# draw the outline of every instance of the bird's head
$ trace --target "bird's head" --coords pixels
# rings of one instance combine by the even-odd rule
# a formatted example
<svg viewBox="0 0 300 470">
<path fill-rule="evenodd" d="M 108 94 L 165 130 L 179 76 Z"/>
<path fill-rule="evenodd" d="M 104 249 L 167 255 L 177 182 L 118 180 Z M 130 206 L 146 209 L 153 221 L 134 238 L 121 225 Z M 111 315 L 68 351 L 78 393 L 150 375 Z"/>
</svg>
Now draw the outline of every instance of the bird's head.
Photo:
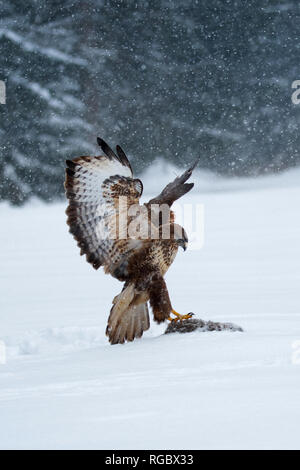
<svg viewBox="0 0 300 470">
<path fill-rule="evenodd" d="M 174 224 L 174 240 L 177 242 L 178 246 L 182 247 L 184 251 L 186 250 L 188 243 L 188 238 L 186 233 L 184 229 L 180 225 L 176 224 Z"/>
</svg>

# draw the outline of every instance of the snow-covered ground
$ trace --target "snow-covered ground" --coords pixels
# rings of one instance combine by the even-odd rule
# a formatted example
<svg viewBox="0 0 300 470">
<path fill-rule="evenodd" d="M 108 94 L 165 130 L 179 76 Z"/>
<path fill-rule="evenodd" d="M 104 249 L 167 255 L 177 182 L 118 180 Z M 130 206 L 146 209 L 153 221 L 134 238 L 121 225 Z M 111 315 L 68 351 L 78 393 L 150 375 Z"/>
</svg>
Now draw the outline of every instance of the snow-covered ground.
<svg viewBox="0 0 300 470">
<path fill-rule="evenodd" d="M 109 346 L 104 331 L 112 299 L 120 290 L 122 284 L 99 271 L 95 271 L 82 259 L 65 223 L 64 204 L 45 205 L 35 202 L 21 209 L 0 205 L 0 338 L 6 345 L 7 363 L 0 366 L 0 448 L 58 448 L 159 449 L 300 448 L 299 422 L 300 416 L 300 171 L 294 170 L 282 175 L 255 180 L 225 180 L 198 173 L 194 192 L 185 197 L 184 202 L 203 203 L 205 207 L 205 244 L 201 251 L 180 252 L 166 277 L 174 308 L 181 313 L 195 311 L 200 318 L 234 322 L 243 327 L 244 333 L 218 332 L 163 335 L 164 326 L 153 325 L 142 339 L 129 344 Z M 164 175 L 157 183 L 159 189 L 170 179 L 168 172 L 160 171 Z M 154 187 L 150 172 L 145 181 L 146 190 Z"/>
</svg>

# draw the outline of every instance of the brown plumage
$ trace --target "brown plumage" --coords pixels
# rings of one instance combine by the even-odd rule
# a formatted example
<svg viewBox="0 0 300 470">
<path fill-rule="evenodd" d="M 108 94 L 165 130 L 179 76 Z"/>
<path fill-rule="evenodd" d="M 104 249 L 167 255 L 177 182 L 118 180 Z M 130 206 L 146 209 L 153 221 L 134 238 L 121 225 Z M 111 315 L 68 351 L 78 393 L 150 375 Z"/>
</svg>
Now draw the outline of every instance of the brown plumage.
<svg viewBox="0 0 300 470">
<path fill-rule="evenodd" d="M 174 201 L 193 188 L 193 183 L 185 183 L 193 172 L 194 165 L 165 188 L 160 195 L 143 205 L 139 205 L 139 199 L 142 194 L 143 186 L 141 180 L 133 178 L 131 166 L 123 150 L 117 145 L 117 154 L 99 137 L 98 142 L 105 155 L 92 157 L 84 156 L 67 161 L 65 187 L 69 205 L 66 211 L 68 226 L 80 249 L 80 254 L 85 255 L 88 262 L 97 270 L 102 265 L 105 272 L 125 283 L 122 292 L 114 298 L 108 321 L 106 332 L 112 344 L 123 343 L 142 336 L 143 332 L 149 328 L 148 300 L 150 303 L 155 320 L 159 323 L 165 321 L 170 315 L 172 308 L 167 288 L 163 277 L 175 258 L 179 245 L 186 249 L 187 237 L 183 229 L 174 222 L 174 213 L 169 211 L 167 221 L 162 218 L 158 206 L 165 203 L 169 208 Z"/>
</svg>

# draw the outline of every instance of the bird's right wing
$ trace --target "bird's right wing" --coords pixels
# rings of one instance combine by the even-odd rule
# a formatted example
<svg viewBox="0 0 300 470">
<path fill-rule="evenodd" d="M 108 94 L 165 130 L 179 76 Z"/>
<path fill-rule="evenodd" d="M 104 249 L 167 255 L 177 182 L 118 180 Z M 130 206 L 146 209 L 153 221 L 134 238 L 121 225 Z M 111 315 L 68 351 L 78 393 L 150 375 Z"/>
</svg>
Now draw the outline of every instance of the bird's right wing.
<svg viewBox="0 0 300 470">
<path fill-rule="evenodd" d="M 83 156 L 67 161 L 65 187 L 69 205 L 66 211 L 68 217 L 67 222 L 73 235 L 81 250 L 81 255 L 85 254 L 87 260 L 96 270 L 103 264 L 109 272 L 111 267 L 116 266 L 123 256 L 137 246 L 138 241 L 129 239 L 126 237 L 120 238 L 117 232 L 119 219 L 122 215 L 120 207 L 120 197 L 126 198 L 126 209 L 134 204 L 138 204 L 143 188 L 141 181 L 133 178 L 130 163 L 121 148 L 117 146 L 117 156 L 103 140 L 98 139 L 99 144 L 106 155 L 98 156 Z"/>
</svg>

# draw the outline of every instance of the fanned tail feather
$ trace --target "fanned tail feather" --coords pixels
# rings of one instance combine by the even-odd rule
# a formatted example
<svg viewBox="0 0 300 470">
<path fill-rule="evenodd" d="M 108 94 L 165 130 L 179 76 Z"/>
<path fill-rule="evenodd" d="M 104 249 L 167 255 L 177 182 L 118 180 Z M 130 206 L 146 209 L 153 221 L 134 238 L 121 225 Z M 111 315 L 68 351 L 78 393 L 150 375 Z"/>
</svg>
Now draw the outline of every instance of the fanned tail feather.
<svg viewBox="0 0 300 470">
<path fill-rule="evenodd" d="M 143 303 L 135 305 L 134 301 L 135 293 L 134 284 L 129 284 L 119 295 L 114 298 L 113 302 L 113 306 L 111 310 L 106 331 L 106 334 L 109 338 L 110 343 L 113 344 L 123 343 L 126 341 L 131 341 L 142 336 L 144 331 L 148 330 L 150 325 L 148 308 L 147 303 Z"/>
</svg>

